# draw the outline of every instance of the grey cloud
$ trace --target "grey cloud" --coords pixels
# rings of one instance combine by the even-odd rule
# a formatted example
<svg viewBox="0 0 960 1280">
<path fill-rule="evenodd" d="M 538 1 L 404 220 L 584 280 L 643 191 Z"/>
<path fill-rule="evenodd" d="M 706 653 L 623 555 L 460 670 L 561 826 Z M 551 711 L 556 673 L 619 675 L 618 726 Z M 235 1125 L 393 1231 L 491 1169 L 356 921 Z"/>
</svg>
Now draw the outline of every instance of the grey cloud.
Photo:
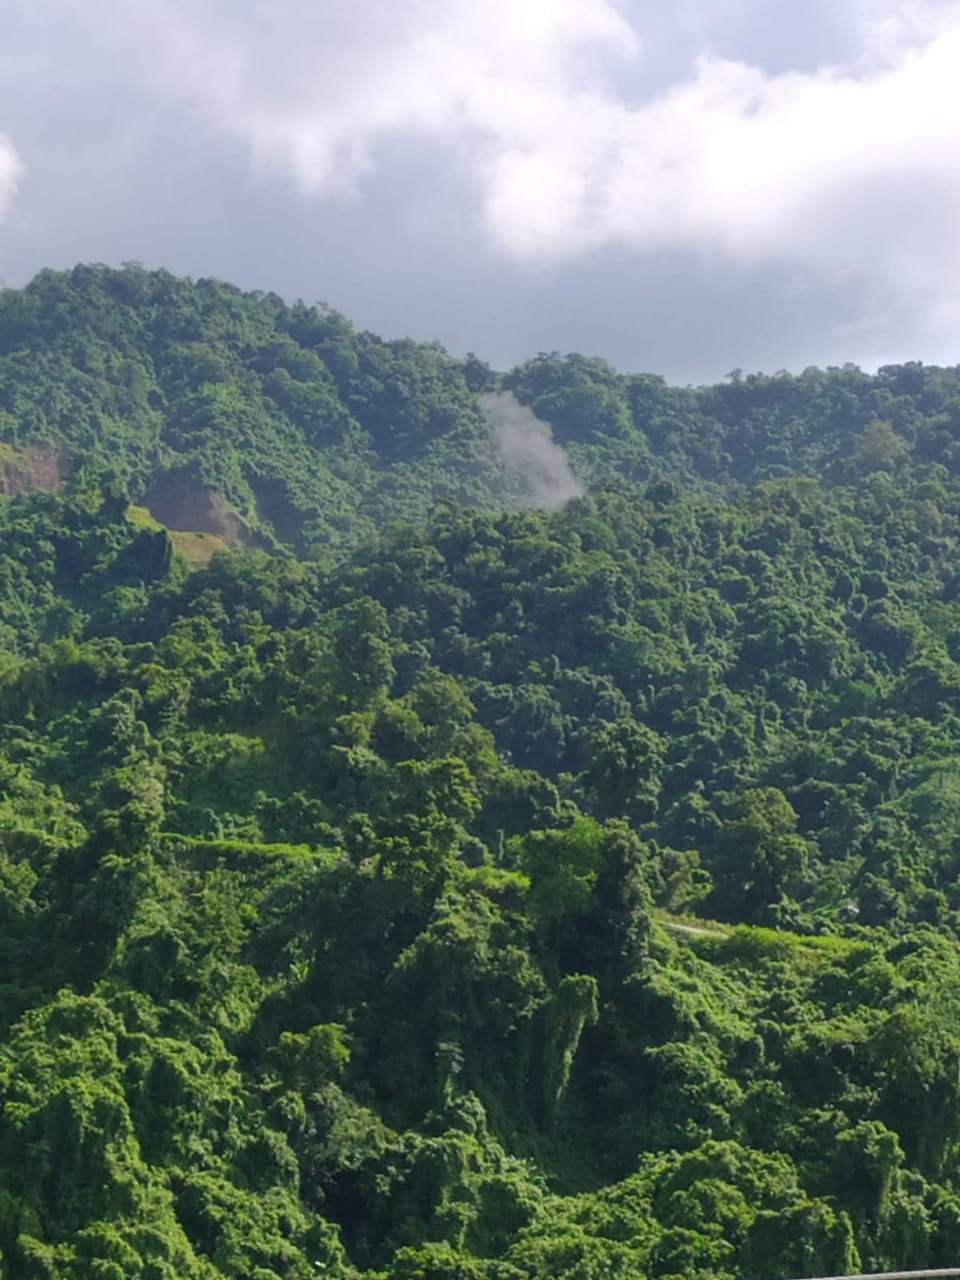
<svg viewBox="0 0 960 1280">
<path fill-rule="evenodd" d="M 0 229 L 0 277 L 19 284 L 40 266 L 129 259 L 332 303 L 371 329 L 443 341 L 461 353 L 471 348 L 502 368 L 540 350 L 577 349 L 606 356 L 623 368 L 659 370 L 683 381 L 720 376 L 729 369 L 913 358 L 954 359 L 957 181 L 951 147 L 921 142 L 886 151 L 868 174 L 830 184 L 852 150 L 871 154 L 872 138 L 855 134 L 833 168 L 818 124 L 809 156 L 771 114 L 770 135 L 788 162 L 783 180 L 751 142 L 719 145 L 706 156 L 728 188 L 718 197 L 697 166 L 678 153 L 688 187 L 671 196 L 654 237 L 636 233 L 665 189 L 658 177 L 624 192 L 622 122 L 638 119 L 673 86 L 686 84 L 693 123 L 739 125 L 724 103 L 711 112 L 689 89 L 699 53 L 751 63 L 761 90 L 779 110 L 779 72 L 801 73 L 803 93 L 820 93 L 815 68 L 829 62 L 857 69 L 866 36 L 903 4 L 812 0 L 801 15 L 784 0 L 695 0 L 668 7 L 624 0 L 616 8 L 640 37 L 633 51 L 615 25 L 597 26 L 589 58 L 554 24 L 547 64 L 528 77 L 537 55 L 529 43 L 521 60 L 490 44 L 485 68 L 498 66 L 516 91 L 548 91 L 547 129 L 499 152 L 455 94 L 436 118 L 436 98 L 403 97 L 402 64 L 424 15 L 472 14 L 476 7 L 399 0 L 387 6 L 333 0 L 265 6 L 246 0 L 174 0 L 162 10 L 141 0 L 9 0 L 0 29 L 0 120 L 25 166 L 16 195 L 0 169 L 9 207 Z M 358 105 L 343 89 L 350 82 L 387 86 L 381 107 Z M 588 109 L 599 101 L 619 144 L 597 148 Z M 588 202 L 562 185 L 586 164 Z M 514 167 L 497 187 L 496 154 L 515 155 Z M 579 0 L 566 13 L 608 13 L 613 7 Z M 331 183 L 288 180 L 312 172 L 334 174 Z M 558 7 L 546 2 L 531 9 L 551 24 Z M 494 111 L 493 95 L 476 97 L 472 111 Z M 514 119 L 540 109 L 521 94 Z M 776 213 L 783 191 L 798 193 L 793 208 Z M 557 201 L 544 199 L 559 174 Z M 934 5 L 941 19 L 958 7 Z M 546 181 L 529 182 L 543 163 Z"/>
</svg>

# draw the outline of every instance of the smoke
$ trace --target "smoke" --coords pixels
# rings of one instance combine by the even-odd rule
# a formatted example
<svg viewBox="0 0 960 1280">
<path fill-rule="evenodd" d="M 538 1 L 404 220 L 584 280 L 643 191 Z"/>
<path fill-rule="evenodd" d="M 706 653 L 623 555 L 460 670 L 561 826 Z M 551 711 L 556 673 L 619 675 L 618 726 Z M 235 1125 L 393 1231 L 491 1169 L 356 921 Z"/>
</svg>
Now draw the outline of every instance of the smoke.
<svg viewBox="0 0 960 1280">
<path fill-rule="evenodd" d="M 512 392 L 484 393 L 478 397 L 478 405 L 490 427 L 493 441 L 505 465 L 521 482 L 524 489 L 524 505 L 553 509 L 560 508 L 572 499 L 583 495 L 584 489 L 574 475 L 564 450 L 554 442 L 550 424 L 538 419 L 531 410 L 519 403 Z"/>
<path fill-rule="evenodd" d="M 18 181 L 22 174 L 23 167 L 18 154 L 10 140 L 4 135 L 0 133 L 0 217 L 4 214 L 8 205 L 16 193 Z"/>
</svg>

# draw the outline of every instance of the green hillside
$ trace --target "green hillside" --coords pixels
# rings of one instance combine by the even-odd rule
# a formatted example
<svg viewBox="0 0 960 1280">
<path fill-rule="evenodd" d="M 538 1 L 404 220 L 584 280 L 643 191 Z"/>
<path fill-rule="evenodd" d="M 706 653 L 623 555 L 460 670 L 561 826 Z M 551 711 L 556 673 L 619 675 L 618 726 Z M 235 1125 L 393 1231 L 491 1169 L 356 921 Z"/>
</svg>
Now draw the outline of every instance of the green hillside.
<svg viewBox="0 0 960 1280">
<path fill-rule="evenodd" d="M 337 313 L 144 270 L 89 267 L 0 293 L 0 1274 L 18 1280 L 298 1280 L 310 1276 L 459 1280 L 788 1277 L 956 1263 L 960 1226 L 960 370 L 905 366 L 730 378 L 717 387 L 681 389 L 580 356 L 542 355 L 506 375 L 430 347 L 358 333 Z M 518 454 L 498 446 L 478 396 L 506 391 L 549 423 L 585 493 L 555 510 L 540 510 Z"/>
</svg>

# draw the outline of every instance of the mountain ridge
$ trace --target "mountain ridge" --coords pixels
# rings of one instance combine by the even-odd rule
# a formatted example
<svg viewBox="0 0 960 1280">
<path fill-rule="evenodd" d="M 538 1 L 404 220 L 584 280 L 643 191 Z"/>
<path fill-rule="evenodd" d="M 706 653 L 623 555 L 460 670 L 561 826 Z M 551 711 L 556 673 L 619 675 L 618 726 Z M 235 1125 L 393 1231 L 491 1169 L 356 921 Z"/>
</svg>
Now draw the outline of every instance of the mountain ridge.
<svg viewBox="0 0 960 1280">
<path fill-rule="evenodd" d="M 501 376 L 473 357 L 456 361 L 435 344 L 384 341 L 357 331 L 340 314 L 210 281 L 193 282 L 131 266 L 42 273 L 24 289 L 0 293 L 0 439 L 12 448 L 60 449 L 113 471 L 133 502 L 142 502 L 150 489 L 216 493 L 240 531 L 304 550 L 313 542 L 338 543 L 369 535 L 386 519 L 423 519 L 437 501 L 491 507 L 524 503 L 523 488 L 498 454 L 475 398 L 483 391 L 510 391 L 548 423 L 588 488 L 626 481 L 721 489 L 784 475 L 787 448 L 793 471 L 838 483 L 890 463 L 900 449 L 954 471 L 957 461 L 952 432 L 960 414 L 960 371 L 915 365 L 891 366 L 872 376 L 851 368 L 731 379 L 715 387 L 673 388 L 651 374 L 620 375 L 596 357 L 542 355 Z"/>
</svg>

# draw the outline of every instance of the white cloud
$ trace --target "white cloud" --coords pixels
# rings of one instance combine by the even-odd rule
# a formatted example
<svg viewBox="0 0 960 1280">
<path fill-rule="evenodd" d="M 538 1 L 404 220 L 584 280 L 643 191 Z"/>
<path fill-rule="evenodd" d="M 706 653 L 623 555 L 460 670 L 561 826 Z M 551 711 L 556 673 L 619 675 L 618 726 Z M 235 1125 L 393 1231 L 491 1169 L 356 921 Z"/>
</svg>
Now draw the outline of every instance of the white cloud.
<svg viewBox="0 0 960 1280">
<path fill-rule="evenodd" d="M 693 77 L 636 106 L 614 92 L 605 72 L 629 58 L 642 79 L 641 23 L 628 21 L 629 10 L 604 0 L 379 0 L 168 0 L 161 10 L 152 0 L 85 0 L 78 10 L 125 47 L 128 68 L 160 94 L 189 103 L 207 124 L 246 143 L 260 168 L 287 171 L 305 191 L 318 195 L 354 189 L 390 139 L 413 133 L 455 144 L 475 174 L 488 230 L 505 251 L 522 256 L 565 256 L 614 242 L 645 248 L 690 247 L 755 259 L 781 254 L 842 270 L 854 268 L 879 230 L 836 226 L 834 206 L 873 183 L 936 184 L 939 200 L 960 198 L 960 170 L 956 150 L 960 105 L 953 83 L 960 72 L 960 5 L 942 0 L 848 0 L 862 27 L 862 61 L 845 69 L 773 76 L 745 64 L 703 55 Z"/>
<path fill-rule="evenodd" d="M 21 161 L 11 141 L 5 136 L 0 133 L 0 219 L 4 215 L 17 189 L 18 182 L 23 170 Z"/>
<path fill-rule="evenodd" d="M 749 268 L 771 264 L 814 274 L 836 287 L 868 280 L 879 305 L 922 312 L 941 329 L 960 321 L 960 239 L 954 234 L 960 205 L 960 97 L 953 86 L 960 71 L 960 0 L 834 0 L 850 36 L 842 65 L 778 74 L 716 53 L 716 6 L 745 28 L 761 0 L 678 0 L 676 29 L 699 34 L 700 54 L 664 89 L 651 49 L 655 18 L 647 0 L 339 0 L 126 0 L 29 0 L 31 14 L 43 10 L 69 23 L 70 39 L 92 39 L 133 94 L 187 111 L 200 126 L 245 147 L 258 173 L 287 176 L 312 199 L 363 193 L 365 179 L 395 142 L 413 137 L 445 147 L 474 197 L 474 211 L 490 242 L 510 260 L 557 263 L 613 246 L 644 254 L 677 250 Z M 785 0 L 777 0 L 795 27 L 805 19 Z M 72 65 L 103 66 L 103 58 L 81 58 Z"/>
<path fill-rule="evenodd" d="M 703 56 L 692 79 L 631 110 L 603 96 L 538 94 L 532 103 L 489 124 L 496 141 L 487 164 L 485 198 L 489 230 L 508 251 L 524 256 L 561 257 L 616 243 L 643 249 L 683 248 L 721 254 L 746 262 L 786 259 L 837 274 L 929 265 L 936 275 L 959 264 L 954 225 L 960 198 L 960 101 L 955 86 L 960 67 L 960 18 L 954 5 L 948 22 L 941 9 L 926 41 L 903 42 L 903 29 L 887 28 L 880 66 L 875 45 L 865 66 L 772 77 L 748 65 Z M 916 242 L 919 230 L 936 241 Z"/>
<path fill-rule="evenodd" d="M 377 147 L 402 133 L 497 146 L 507 100 L 524 110 L 542 108 L 545 95 L 562 101 L 579 87 L 601 81 L 609 58 L 637 54 L 638 35 L 610 0 L 492 0 L 480 6 L 468 0 L 221 0 L 168 0 L 163 7 L 140 0 L 40 0 L 93 30 L 134 84 L 166 100 L 190 104 L 205 124 L 249 144 L 258 167 L 287 171 L 305 191 L 320 195 L 351 190 L 374 162 Z"/>
</svg>

